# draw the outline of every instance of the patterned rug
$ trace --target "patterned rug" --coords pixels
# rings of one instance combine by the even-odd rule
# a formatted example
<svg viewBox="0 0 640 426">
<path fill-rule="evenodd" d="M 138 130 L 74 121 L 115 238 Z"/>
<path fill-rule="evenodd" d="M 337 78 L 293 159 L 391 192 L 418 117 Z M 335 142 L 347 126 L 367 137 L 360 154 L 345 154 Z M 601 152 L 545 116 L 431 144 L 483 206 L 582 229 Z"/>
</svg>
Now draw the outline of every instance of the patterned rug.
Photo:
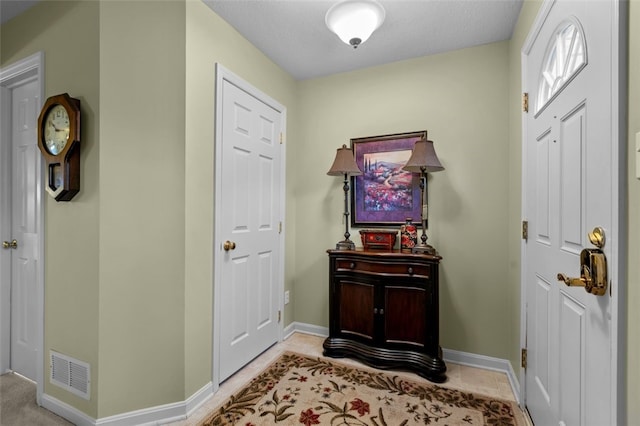
<svg viewBox="0 0 640 426">
<path fill-rule="evenodd" d="M 414 381 L 399 377 L 390 372 L 356 368 L 325 359 L 286 352 L 203 421 L 199 426 L 222 425 L 335 425 L 369 425 L 373 426 L 410 425 L 525 425 L 524 418 L 516 403 L 476 394 L 440 387 L 418 377 Z"/>
</svg>

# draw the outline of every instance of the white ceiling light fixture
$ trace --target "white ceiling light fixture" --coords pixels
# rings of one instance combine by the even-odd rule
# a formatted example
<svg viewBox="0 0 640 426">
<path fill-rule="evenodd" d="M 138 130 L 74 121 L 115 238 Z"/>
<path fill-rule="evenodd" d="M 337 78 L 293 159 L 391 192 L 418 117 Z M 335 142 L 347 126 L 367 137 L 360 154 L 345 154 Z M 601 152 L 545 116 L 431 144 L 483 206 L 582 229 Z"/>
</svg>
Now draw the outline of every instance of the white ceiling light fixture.
<svg viewBox="0 0 640 426">
<path fill-rule="evenodd" d="M 385 18 L 385 10 L 376 0 L 346 0 L 332 6 L 328 11 L 325 18 L 325 22 L 328 28 L 337 35 L 343 42 L 356 48 L 367 40 L 376 29 L 380 27 Z"/>
</svg>

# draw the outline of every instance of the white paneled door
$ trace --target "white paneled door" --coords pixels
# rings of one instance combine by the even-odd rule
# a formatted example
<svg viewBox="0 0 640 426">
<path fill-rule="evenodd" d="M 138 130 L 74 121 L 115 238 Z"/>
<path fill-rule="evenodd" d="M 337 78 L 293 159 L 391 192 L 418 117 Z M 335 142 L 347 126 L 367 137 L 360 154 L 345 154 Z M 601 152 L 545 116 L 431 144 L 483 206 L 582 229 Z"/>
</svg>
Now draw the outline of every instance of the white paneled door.
<svg viewBox="0 0 640 426">
<path fill-rule="evenodd" d="M 616 269 L 618 204 L 616 159 L 618 147 L 616 126 L 618 121 L 616 77 L 618 56 L 614 38 L 617 2 L 601 1 L 566 1 L 545 2 L 541 12 L 541 25 L 534 27 L 533 40 L 523 57 L 524 84 L 529 94 L 529 110 L 525 117 L 525 216 L 529 223 L 528 241 L 525 248 L 526 328 L 527 363 L 525 385 L 526 405 L 536 425 L 608 425 L 615 419 L 615 361 L 614 334 L 612 317 L 614 306 L 610 291 L 613 273 Z M 591 294 L 581 285 L 598 273 L 594 264 L 580 261 L 583 249 L 595 249 L 587 235 L 597 227 L 601 227 L 607 237 L 603 250 L 609 263 L 606 293 L 602 295 Z M 557 274 L 565 274 L 570 287 Z"/>
<path fill-rule="evenodd" d="M 40 105 L 38 81 L 32 80 L 10 88 L 2 88 L 6 107 L 10 109 L 10 118 L 5 115 L 3 123 L 9 124 L 9 131 L 3 134 L 3 142 L 10 148 L 3 151 L 2 167 L 10 171 L 10 185 L 4 185 L 2 210 L 7 220 L 3 221 L 2 234 L 2 257 L 10 257 L 3 265 L 10 265 L 8 273 L 3 272 L 3 279 L 9 279 L 10 299 L 10 369 L 35 381 L 37 380 L 38 346 L 38 282 L 39 260 L 38 250 L 39 230 L 38 211 L 40 153 L 37 146 L 37 121 Z"/>
<path fill-rule="evenodd" d="M 217 247 L 221 271 L 216 296 L 220 314 L 219 381 L 224 380 L 269 347 L 278 341 L 280 329 L 280 293 L 283 287 L 281 273 L 281 169 L 282 163 L 281 131 L 282 121 L 281 112 L 259 98 L 246 87 L 241 87 L 227 79 L 221 79 L 217 90 L 221 91 L 222 107 L 217 125 L 222 126 L 216 152 L 221 156 L 220 169 L 216 174 L 220 180 L 220 197 L 216 204 Z"/>
</svg>

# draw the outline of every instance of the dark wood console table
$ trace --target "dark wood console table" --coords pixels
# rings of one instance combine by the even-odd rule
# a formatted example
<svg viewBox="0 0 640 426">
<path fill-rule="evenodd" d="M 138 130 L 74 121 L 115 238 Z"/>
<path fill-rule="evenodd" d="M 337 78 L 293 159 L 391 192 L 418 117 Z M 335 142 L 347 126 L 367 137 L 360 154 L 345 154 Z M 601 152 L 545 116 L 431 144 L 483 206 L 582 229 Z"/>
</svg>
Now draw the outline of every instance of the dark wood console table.
<svg viewBox="0 0 640 426">
<path fill-rule="evenodd" d="M 431 381 L 439 383 L 446 379 L 446 366 L 442 359 L 441 349 L 439 345 L 439 327 L 438 270 L 441 257 L 437 255 L 417 254 L 398 251 L 329 250 L 329 299 L 330 319 L 329 336 L 323 343 L 324 355 L 331 357 L 353 357 L 375 368 L 411 370 Z"/>
</svg>

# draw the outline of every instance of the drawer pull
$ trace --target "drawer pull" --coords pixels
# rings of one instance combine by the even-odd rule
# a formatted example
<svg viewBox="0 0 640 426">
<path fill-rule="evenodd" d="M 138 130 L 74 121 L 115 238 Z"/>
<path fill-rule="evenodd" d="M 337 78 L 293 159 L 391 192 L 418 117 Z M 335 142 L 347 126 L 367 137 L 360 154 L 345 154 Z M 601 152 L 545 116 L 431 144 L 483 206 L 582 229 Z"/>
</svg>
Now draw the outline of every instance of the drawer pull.
<svg viewBox="0 0 640 426">
<path fill-rule="evenodd" d="M 408 267 L 408 271 L 407 269 L 409 275 L 413 275 L 414 271 L 412 267 Z"/>
<path fill-rule="evenodd" d="M 355 263 L 353 262 L 351 262 L 349 266 L 350 269 L 354 269 L 355 267 Z"/>
</svg>

